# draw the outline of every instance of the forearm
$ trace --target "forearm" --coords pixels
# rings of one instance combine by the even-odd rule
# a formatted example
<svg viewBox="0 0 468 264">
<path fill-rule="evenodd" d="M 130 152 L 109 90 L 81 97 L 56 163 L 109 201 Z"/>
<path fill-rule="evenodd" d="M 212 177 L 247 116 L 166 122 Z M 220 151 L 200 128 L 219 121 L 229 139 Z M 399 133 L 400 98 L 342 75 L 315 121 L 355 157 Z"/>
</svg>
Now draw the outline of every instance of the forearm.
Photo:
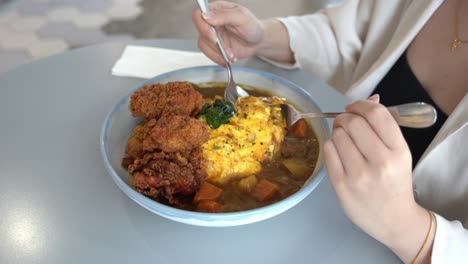
<svg viewBox="0 0 468 264">
<path fill-rule="evenodd" d="M 256 55 L 260 56 L 279 63 L 283 63 L 294 64 L 294 55 L 290 48 L 289 43 L 289 37 L 288 32 L 286 28 L 279 20 L 275 19 L 268 19 L 262 21 L 263 33 L 263 38 L 261 42 L 258 46 L 256 51 Z"/>
</svg>

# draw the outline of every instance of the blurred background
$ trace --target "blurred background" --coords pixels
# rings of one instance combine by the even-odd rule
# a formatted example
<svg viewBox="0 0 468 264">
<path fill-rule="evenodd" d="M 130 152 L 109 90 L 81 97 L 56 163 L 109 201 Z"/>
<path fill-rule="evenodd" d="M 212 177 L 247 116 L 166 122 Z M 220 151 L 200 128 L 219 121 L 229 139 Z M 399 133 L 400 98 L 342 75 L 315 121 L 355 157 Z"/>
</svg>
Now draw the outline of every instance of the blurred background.
<svg viewBox="0 0 468 264">
<path fill-rule="evenodd" d="M 113 41 L 129 41 L 135 39 L 162 38 L 196 38 L 197 34 L 191 20 L 192 11 L 197 7 L 195 0 L 0 0 L 0 73 L 10 70 L 20 65 L 69 50 L 89 45 Z M 263 0 L 232 0 L 249 8 L 260 18 L 265 18 L 275 16 L 299 15 L 314 12 L 321 8 L 337 4 L 343 0 L 285 0 L 281 1 Z"/>
</svg>

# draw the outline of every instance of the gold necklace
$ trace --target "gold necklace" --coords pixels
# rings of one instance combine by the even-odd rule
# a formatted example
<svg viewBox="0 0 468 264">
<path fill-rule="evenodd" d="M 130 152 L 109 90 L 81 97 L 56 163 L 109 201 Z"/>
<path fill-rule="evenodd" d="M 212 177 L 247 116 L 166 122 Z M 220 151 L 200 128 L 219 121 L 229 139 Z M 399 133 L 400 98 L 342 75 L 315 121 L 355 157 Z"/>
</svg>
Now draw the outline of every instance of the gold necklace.
<svg viewBox="0 0 468 264">
<path fill-rule="evenodd" d="M 461 5 L 461 4 L 460 0 L 457 0 L 457 9 L 454 11 L 456 12 L 455 17 L 455 38 L 452 43 L 451 50 L 451 51 L 455 51 L 456 49 L 460 48 L 462 44 L 464 44 L 468 43 L 468 41 L 464 40 L 461 39 L 459 35 L 459 16 Z"/>
</svg>

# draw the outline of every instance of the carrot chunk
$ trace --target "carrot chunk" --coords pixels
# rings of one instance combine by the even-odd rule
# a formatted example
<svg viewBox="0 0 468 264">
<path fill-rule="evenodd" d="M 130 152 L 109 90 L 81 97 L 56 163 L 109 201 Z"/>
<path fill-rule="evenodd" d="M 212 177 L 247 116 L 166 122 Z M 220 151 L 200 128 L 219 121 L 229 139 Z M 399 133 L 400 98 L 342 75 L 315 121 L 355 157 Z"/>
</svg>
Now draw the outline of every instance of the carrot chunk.
<svg viewBox="0 0 468 264">
<path fill-rule="evenodd" d="M 261 202 L 263 202 L 267 201 L 271 199 L 275 196 L 278 191 L 278 186 L 275 184 L 265 179 L 261 179 L 257 185 L 256 185 L 251 194 L 255 199 Z"/>
<path fill-rule="evenodd" d="M 300 119 L 291 129 L 292 129 L 292 134 L 296 137 L 300 138 L 304 138 L 307 134 L 307 129 L 308 129 L 306 121 L 304 119 Z"/>
<path fill-rule="evenodd" d="M 195 194 L 193 201 L 195 203 L 197 203 L 204 200 L 215 200 L 219 198 L 222 194 L 223 190 L 214 185 L 207 182 L 204 182 L 201 187 L 199 191 Z"/>
<path fill-rule="evenodd" d="M 218 212 L 221 206 L 218 202 L 209 200 L 202 200 L 204 201 L 200 201 L 197 205 L 197 211 L 202 212 L 208 212 L 213 213 Z"/>
</svg>

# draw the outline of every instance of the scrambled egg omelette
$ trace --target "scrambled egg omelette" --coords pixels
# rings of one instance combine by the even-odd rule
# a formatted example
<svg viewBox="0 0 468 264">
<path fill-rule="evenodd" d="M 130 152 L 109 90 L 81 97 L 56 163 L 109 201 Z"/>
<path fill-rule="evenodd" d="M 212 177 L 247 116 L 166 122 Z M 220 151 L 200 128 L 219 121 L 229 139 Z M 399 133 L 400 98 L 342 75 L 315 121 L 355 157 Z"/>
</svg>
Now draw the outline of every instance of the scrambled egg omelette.
<svg viewBox="0 0 468 264">
<path fill-rule="evenodd" d="M 227 124 L 222 125 L 216 129 L 211 129 L 210 139 L 202 145 L 203 156 L 207 162 L 207 179 L 222 184 L 233 178 L 246 177 L 257 173 L 262 169 L 261 162 L 267 159 L 271 159 L 279 150 L 280 146 L 284 139 L 286 131 L 286 124 L 281 114 L 281 110 L 279 104 L 284 103 L 284 99 L 277 97 L 258 97 L 251 96 L 238 98 L 236 104 L 236 116 L 232 117 Z"/>
</svg>

